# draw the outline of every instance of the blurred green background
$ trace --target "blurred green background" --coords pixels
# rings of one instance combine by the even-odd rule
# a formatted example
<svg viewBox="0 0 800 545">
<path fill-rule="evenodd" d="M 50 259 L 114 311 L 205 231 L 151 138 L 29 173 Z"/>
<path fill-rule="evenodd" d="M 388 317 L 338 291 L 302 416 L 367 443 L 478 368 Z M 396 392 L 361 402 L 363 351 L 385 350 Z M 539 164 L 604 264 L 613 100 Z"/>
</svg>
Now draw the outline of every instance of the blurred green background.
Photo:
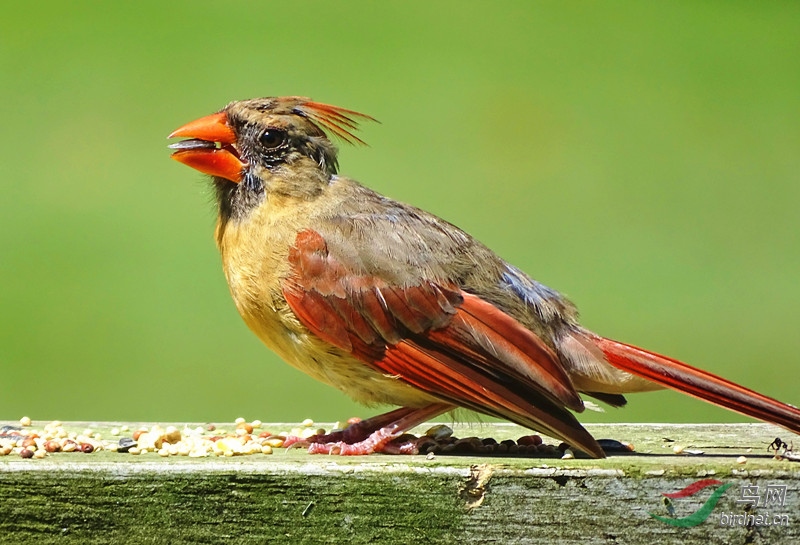
<svg viewBox="0 0 800 545">
<path fill-rule="evenodd" d="M 585 324 L 600 333 L 680 358 L 789 402 L 798 403 L 800 267 L 800 4 L 787 2 L 582 3 L 482 2 L 192 2 L 7 3 L 0 24 L 0 377 L 0 418 L 190 421 L 224 421 L 240 416 L 268 421 L 331 420 L 375 414 L 280 362 L 244 326 L 231 302 L 212 238 L 214 214 L 209 187 L 201 175 L 169 159 L 166 135 L 181 124 L 221 108 L 230 100 L 297 93 L 373 115 L 383 123 L 366 126 L 361 134 L 371 147 L 341 149 L 341 171 L 382 192 L 432 211 L 466 229 L 534 277 L 570 296 L 580 306 Z M 583 416 L 584 421 L 736 421 L 744 418 L 673 392 L 632 395 L 628 408 Z"/>
</svg>

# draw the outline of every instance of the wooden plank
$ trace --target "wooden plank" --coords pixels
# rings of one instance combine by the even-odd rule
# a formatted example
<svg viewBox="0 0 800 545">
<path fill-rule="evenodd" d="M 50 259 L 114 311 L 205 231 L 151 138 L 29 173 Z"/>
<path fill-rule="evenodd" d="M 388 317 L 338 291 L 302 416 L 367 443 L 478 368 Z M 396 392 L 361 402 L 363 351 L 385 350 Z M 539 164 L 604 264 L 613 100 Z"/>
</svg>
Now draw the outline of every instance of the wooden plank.
<svg viewBox="0 0 800 545">
<path fill-rule="evenodd" d="M 635 443 L 636 452 L 602 460 L 461 456 L 385 456 L 349 457 L 311 456 L 302 451 L 278 449 L 272 455 L 196 458 L 99 452 L 91 454 L 61 453 L 27 461 L 13 454 L 0 459 L 0 543 L 97 543 L 120 542 L 168 543 L 262 543 L 276 539 L 296 543 L 454 543 L 475 541 L 509 543 L 630 543 L 674 542 L 735 543 L 800 543 L 800 526 L 796 518 L 800 501 L 800 463 L 775 460 L 766 447 L 777 435 L 789 443 L 792 434 L 765 424 L 706 425 L 622 424 L 586 426 L 597 437 L 610 437 Z M 691 496 L 672 500 L 675 518 L 687 517 L 699 509 L 720 486 L 729 485 L 705 522 L 693 527 L 676 527 L 654 519 L 650 513 L 670 518 L 662 493 L 675 492 L 702 478 L 722 481 Z M 454 425 L 457 436 L 491 436 L 499 440 L 530 433 L 511 424 Z M 732 515 L 768 515 L 770 523 L 788 521 L 788 525 L 739 526 Z M 763 501 L 759 507 L 739 502 L 746 486 L 755 486 Z M 104 432 L 121 423 L 73 423 L 75 429 L 93 428 Z M 674 455 L 675 443 L 705 452 L 699 456 Z M 772 495 L 784 489 L 784 503 L 764 504 L 768 486 Z M 288 425 L 268 425 L 269 429 L 289 429 Z M 736 460 L 742 454 L 748 459 L 743 465 Z"/>
</svg>

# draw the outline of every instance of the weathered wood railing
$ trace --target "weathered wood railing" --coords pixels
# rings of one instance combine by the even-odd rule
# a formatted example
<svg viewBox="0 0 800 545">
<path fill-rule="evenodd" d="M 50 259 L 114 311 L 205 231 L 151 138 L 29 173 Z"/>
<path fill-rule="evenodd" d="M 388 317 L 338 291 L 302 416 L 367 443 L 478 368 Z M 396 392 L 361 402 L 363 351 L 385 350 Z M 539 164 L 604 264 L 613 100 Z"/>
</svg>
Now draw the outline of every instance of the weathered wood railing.
<svg viewBox="0 0 800 545">
<path fill-rule="evenodd" d="M 52 454 L 40 459 L 22 459 L 16 452 L 0 458 L 0 543 L 349 543 L 675 543 L 800 543 L 800 461 L 776 460 L 767 447 L 778 436 L 790 446 L 794 435 L 767 424 L 623 424 L 586 426 L 594 436 L 626 440 L 634 444 L 634 453 L 612 455 L 605 460 L 447 455 L 340 457 L 308 454 L 301 449 L 275 449 L 272 455 L 193 458 L 186 456 L 161 457 L 154 453 L 134 455 L 109 452 Z M 509 424 L 455 425 L 457 436 L 515 438 L 530 432 Z M 663 494 L 676 492 L 700 480 L 716 480 L 698 492 L 667 500 Z M 78 429 L 90 427 L 106 433 L 120 423 L 68 423 Z M 263 425 L 273 430 L 288 426 Z M 708 509 L 713 495 L 719 500 Z"/>
</svg>

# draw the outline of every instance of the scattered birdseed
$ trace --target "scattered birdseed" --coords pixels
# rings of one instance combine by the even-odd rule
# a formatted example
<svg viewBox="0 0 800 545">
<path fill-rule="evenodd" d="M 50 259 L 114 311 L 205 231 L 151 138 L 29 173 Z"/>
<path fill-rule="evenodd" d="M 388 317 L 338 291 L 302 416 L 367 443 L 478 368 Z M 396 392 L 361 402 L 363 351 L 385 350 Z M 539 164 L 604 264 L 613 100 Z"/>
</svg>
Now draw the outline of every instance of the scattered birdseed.
<svg viewBox="0 0 800 545">
<path fill-rule="evenodd" d="M 138 427 L 133 430 L 127 424 L 110 429 L 109 439 L 105 440 L 95 425 L 78 431 L 66 429 L 60 421 L 49 422 L 41 430 L 26 426 L 21 427 L 5 425 L 0 428 L 0 457 L 13 453 L 29 458 L 40 458 L 72 452 L 91 454 L 102 451 L 133 455 L 156 454 L 164 458 L 178 456 L 195 458 L 213 456 L 225 457 L 272 454 L 276 448 L 285 448 L 291 444 L 304 448 L 318 436 L 358 423 L 361 419 L 353 418 L 338 424 L 331 431 L 318 427 L 311 418 L 303 421 L 295 428 L 277 433 L 260 429 L 264 424 L 257 419 L 249 423 L 240 417 L 234 424 L 233 432 L 229 433 L 213 424 L 177 427 L 156 425 Z M 440 454 L 475 456 L 480 455 L 525 457 L 571 458 L 576 455 L 563 444 L 558 447 L 544 444 L 539 435 L 525 435 L 516 440 L 507 439 L 499 442 L 491 437 L 454 437 L 452 428 L 439 424 L 432 427 L 419 436 L 406 432 L 386 446 L 386 453 L 419 454 L 431 459 Z"/>
<path fill-rule="evenodd" d="M 30 418 L 26 416 L 23 416 L 20 420 L 20 425 L 24 427 L 28 427 L 32 425 L 32 422 Z"/>
</svg>

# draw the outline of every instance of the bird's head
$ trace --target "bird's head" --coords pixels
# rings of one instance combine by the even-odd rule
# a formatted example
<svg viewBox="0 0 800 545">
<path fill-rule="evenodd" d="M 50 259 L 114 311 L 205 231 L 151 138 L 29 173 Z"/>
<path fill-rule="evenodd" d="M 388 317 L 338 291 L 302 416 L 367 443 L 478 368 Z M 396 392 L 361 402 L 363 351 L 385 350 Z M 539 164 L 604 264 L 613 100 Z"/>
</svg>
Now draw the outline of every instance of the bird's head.
<svg viewBox="0 0 800 545">
<path fill-rule="evenodd" d="M 301 198 L 313 198 L 337 171 L 337 149 L 327 135 L 332 134 L 349 143 L 365 143 L 352 133 L 357 128 L 359 120 L 374 120 L 369 116 L 353 111 L 312 101 L 303 97 L 269 97 L 232 102 L 220 111 L 182 126 L 170 134 L 169 138 L 187 138 L 170 146 L 174 151 L 172 158 L 213 177 L 221 214 L 230 217 L 242 216 L 263 200 L 269 192 Z"/>
</svg>

